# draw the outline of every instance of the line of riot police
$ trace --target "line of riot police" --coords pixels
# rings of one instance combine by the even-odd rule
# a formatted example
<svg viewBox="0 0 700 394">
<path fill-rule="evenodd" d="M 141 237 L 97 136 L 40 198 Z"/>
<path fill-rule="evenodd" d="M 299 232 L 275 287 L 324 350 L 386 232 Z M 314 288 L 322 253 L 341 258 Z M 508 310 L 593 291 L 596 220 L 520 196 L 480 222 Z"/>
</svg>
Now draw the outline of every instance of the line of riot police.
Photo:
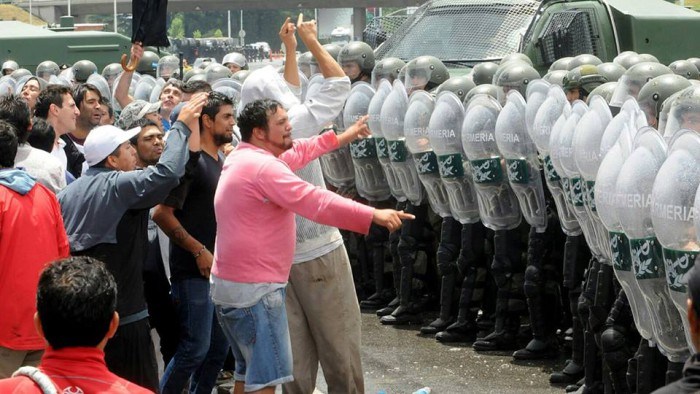
<svg viewBox="0 0 700 394">
<path fill-rule="evenodd" d="M 513 357 L 520 360 L 559 358 L 563 336 L 569 352 L 565 369 L 551 374 L 551 383 L 567 385 L 567 391 L 619 393 L 647 393 L 680 378 L 684 360 L 693 352 L 688 330 L 685 277 L 700 250 L 696 236 L 695 205 L 700 176 L 697 165 L 700 160 L 700 114 L 699 59 L 679 60 L 665 67 L 651 55 L 624 52 L 607 64 L 591 54 L 557 60 L 543 77 L 524 54 L 511 54 L 498 63 L 478 63 L 469 74 L 450 78 L 447 67 L 435 57 L 421 56 L 408 62 L 386 57 L 370 68 L 371 52 L 358 42 L 341 48 L 337 58 L 354 83 L 338 125 L 341 129 L 367 113 L 372 136 L 322 158 L 327 182 L 344 192 L 351 190 L 374 206 L 392 205 L 415 214 L 416 220 L 404 224 L 400 234 L 371 233 L 365 240 L 366 257 L 374 268 L 357 274 L 359 283 L 373 276 L 372 295 L 360 302 L 364 310 L 375 310 L 384 325 L 421 323 L 431 294 L 440 301 L 439 316 L 420 330 L 442 342 L 471 342 L 476 351 L 514 350 Z M 313 60 L 302 57 L 299 63 L 312 90 L 321 76 L 314 75 Z M 386 283 L 385 267 L 389 257 L 394 288 Z M 524 347 L 522 325 L 529 320 L 530 333 Z M 353 62 L 361 72 L 353 75 Z"/>
</svg>

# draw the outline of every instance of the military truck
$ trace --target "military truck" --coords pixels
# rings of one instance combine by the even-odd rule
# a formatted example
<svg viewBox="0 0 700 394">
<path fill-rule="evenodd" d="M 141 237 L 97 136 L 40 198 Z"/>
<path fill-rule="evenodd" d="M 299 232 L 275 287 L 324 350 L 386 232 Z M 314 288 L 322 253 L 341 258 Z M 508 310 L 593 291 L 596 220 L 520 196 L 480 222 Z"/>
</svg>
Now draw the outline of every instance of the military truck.
<svg viewBox="0 0 700 394">
<path fill-rule="evenodd" d="M 99 70 L 110 63 L 118 62 L 122 54 L 129 54 L 131 43 L 129 38 L 118 33 L 99 31 L 74 31 L 71 18 L 62 18 L 62 26 L 54 30 L 31 25 L 15 21 L 0 21 L 0 61 L 14 60 L 22 67 L 34 72 L 38 64 L 45 60 L 52 60 L 60 65 L 64 64 L 71 65 L 79 60 L 88 59 L 94 62 Z"/>
<path fill-rule="evenodd" d="M 421 55 L 433 55 L 449 65 L 452 74 L 468 71 L 474 64 L 485 61 L 498 61 L 508 53 L 521 52 L 529 56 L 538 70 L 543 71 L 558 58 L 583 54 L 594 54 L 604 61 L 611 61 L 619 53 L 627 50 L 653 54 L 665 65 L 677 59 L 700 56 L 700 43 L 694 38 L 700 36 L 700 13 L 660 0 L 429 0 L 405 20 L 400 26 L 389 32 L 379 19 L 367 27 L 389 37 L 376 50 L 376 58 L 397 57 L 407 61 Z"/>
</svg>

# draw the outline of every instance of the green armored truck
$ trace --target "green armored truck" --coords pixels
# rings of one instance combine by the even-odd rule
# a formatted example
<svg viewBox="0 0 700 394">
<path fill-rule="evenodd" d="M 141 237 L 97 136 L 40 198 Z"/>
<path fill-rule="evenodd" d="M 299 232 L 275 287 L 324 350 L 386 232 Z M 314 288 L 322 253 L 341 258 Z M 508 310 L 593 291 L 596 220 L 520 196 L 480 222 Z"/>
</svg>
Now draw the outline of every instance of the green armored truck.
<svg viewBox="0 0 700 394">
<path fill-rule="evenodd" d="M 700 35 L 700 13 L 660 0 L 431 0 L 420 7 L 392 32 L 384 30 L 381 20 L 373 21 L 367 29 L 389 36 L 376 50 L 376 58 L 397 57 L 407 61 L 421 55 L 433 55 L 449 66 L 453 75 L 468 71 L 475 64 L 486 61 L 498 61 L 509 53 L 520 52 L 526 54 L 540 72 L 546 70 L 556 59 L 584 54 L 593 54 L 605 62 L 611 61 L 618 54 L 624 51 L 653 54 L 661 63 L 668 64 L 672 61 L 700 55 L 700 41 L 694 39 Z"/>
<path fill-rule="evenodd" d="M 71 65 L 79 60 L 88 59 L 95 63 L 99 71 L 109 63 L 118 62 L 122 54 L 128 54 L 132 45 L 129 38 L 118 33 L 99 31 L 74 31 L 70 22 L 62 28 L 53 30 L 15 21 L 0 21 L 0 61 L 13 60 L 19 63 L 22 67 L 33 71 L 42 61 L 51 60 L 59 64 Z"/>
</svg>

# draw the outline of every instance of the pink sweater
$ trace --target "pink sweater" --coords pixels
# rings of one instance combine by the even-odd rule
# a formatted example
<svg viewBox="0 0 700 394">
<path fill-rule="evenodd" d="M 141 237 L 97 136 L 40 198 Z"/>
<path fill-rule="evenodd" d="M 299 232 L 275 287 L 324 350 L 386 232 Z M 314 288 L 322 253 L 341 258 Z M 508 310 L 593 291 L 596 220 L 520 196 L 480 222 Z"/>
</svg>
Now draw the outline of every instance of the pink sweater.
<svg viewBox="0 0 700 394">
<path fill-rule="evenodd" d="M 339 196 L 332 192 L 318 188 L 298 177 L 293 171 L 302 168 L 309 162 L 338 147 L 338 139 L 332 131 L 312 138 L 294 140 L 293 148 L 276 158 L 269 152 L 247 143 L 241 143 L 226 159 L 218 185 L 214 201 L 217 224 L 217 235 L 212 273 L 221 279 L 242 283 L 287 283 L 293 259 L 295 244 L 295 213 L 322 224 L 338 227 L 365 234 L 369 231 L 374 209 Z"/>
</svg>

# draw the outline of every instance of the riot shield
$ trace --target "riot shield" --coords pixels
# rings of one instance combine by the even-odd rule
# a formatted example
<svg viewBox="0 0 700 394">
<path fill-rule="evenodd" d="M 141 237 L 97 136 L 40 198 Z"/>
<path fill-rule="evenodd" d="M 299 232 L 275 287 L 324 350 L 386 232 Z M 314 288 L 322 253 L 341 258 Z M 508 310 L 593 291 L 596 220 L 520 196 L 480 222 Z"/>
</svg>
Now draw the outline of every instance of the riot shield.
<svg viewBox="0 0 700 394">
<path fill-rule="evenodd" d="M 166 83 L 166 81 L 162 78 L 157 78 L 156 80 L 156 84 L 152 91 L 150 95 L 150 102 L 154 103 L 160 101 L 160 97 L 162 90 Z M 227 93 L 223 92 L 221 92 L 225 94 Z M 212 88 L 214 90 L 213 85 Z"/>
<path fill-rule="evenodd" d="M 404 133 L 408 150 L 412 156 L 418 176 L 424 187 L 430 204 L 434 212 L 443 217 L 452 217 L 446 190 L 440 178 L 437 157 L 429 141 L 429 125 L 435 105 L 435 101 L 432 95 L 424 91 L 416 91 L 411 95 L 404 122 Z M 460 114 L 445 113 L 444 116 L 459 117 L 458 122 L 460 127 L 463 115 L 463 108 Z"/>
<path fill-rule="evenodd" d="M 391 92 L 387 97 L 382 107 L 380 115 L 381 128 L 387 141 L 387 147 L 391 166 L 393 169 L 404 193 L 408 200 L 414 205 L 421 205 L 424 197 L 424 191 L 414 164 L 409 156 L 404 135 L 404 123 L 406 112 L 408 105 L 408 98 L 405 87 L 399 79 L 394 81 L 393 87 Z"/>
<path fill-rule="evenodd" d="M 107 81 L 102 75 L 98 74 L 93 74 L 88 77 L 87 82 L 89 84 L 91 84 L 96 87 L 99 91 L 102 97 L 109 99 L 111 96 L 111 92 Z"/>
<path fill-rule="evenodd" d="M 692 347 L 687 316 L 687 273 L 693 266 L 697 255 L 700 250 L 694 224 L 697 206 L 695 203 L 698 186 L 700 182 L 700 172 L 697 168 L 700 164 L 700 136 L 694 130 L 679 130 L 671 141 L 667 159 L 658 171 L 651 193 L 651 221 L 658 241 L 661 245 L 664 263 L 661 268 L 666 269 L 667 290 L 679 313 L 676 317 L 680 317 L 684 325 L 688 346 Z M 673 327 L 679 331 L 680 327 Z"/>
<path fill-rule="evenodd" d="M 56 84 L 71 87 L 71 85 L 70 81 L 65 78 L 61 76 L 56 76 L 52 75 L 49 79 L 49 84 Z"/>
<path fill-rule="evenodd" d="M 25 84 L 29 79 L 34 77 L 35 78 L 33 75 L 24 75 L 16 80 L 13 93 L 16 95 L 21 95 L 21 92 Z"/>
<path fill-rule="evenodd" d="M 384 201 L 391 196 L 388 183 L 377 156 L 376 141 L 376 134 L 367 138 L 355 140 L 349 144 L 355 179 L 355 186 L 359 195 L 370 201 Z M 347 99 L 343 113 L 343 124 L 351 124 L 361 117 L 368 113 L 370 102 L 375 94 L 375 90 L 369 85 L 365 83 L 356 83 Z"/>
<path fill-rule="evenodd" d="M 151 94 L 152 90 L 156 87 L 156 79 L 149 75 L 143 75 L 140 79 L 136 85 L 133 96 L 137 100 L 142 100 L 149 101 Z"/>
<path fill-rule="evenodd" d="M 527 131 L 532 138 L 536 116 L 539 110 L 539 109 L 548 97 L 549 90 L 552 85 L 548 82 L 542 79 L 538 79 L 529 83 L 526 92 L 526 102 L 527 100 L 525 115 L 525 120 Z"/>
<path fill-rule="evenodd" d="M 636 326 L 643 338 L 656 341 L 655 337 L 651 306 L 646 302 L 633 268 L 628 239 L 623 227 L 629 228 L 632 224 L 630 220 L 645 218 L 649 219 L 646 212 L 637 219 L 630 216 L 639 214 L 639 209 L 649 211 L 647 203 L 655 171 L 651 174 L 645 174 L 633 170 L 632 163 L 638 163 L 639 159 L 649 154 L 654 158 L 653 153 L 642 146 L 633 152 L 624 144 L 618 144 L 611 148 L 601 163 L 596 180 L 595 188 L 596 192 L 595 196 L 600 218 L 608 230 L 609 242 L 612 253 L 614 271 L 629 300 Z M 629 124 L 620 124 L 621 129 L 620 133 L 629 134 Z M 641 183 L 647 181 L 645 186 L 634 183 L 633 179 L 642 177 L 647 175 L 647 179 L 640 179 Z M 627 204 L 627 200 L 636 202 L 636 204 Z"/>
<path fill-rule="evenodd" d="M 594 229 L 598 244 L 608 263 L 612 261 L 612 252 L 609 246 L 608 232 L 598 216 L 594 195 L 594 189 L 598 168 L 602 159 L 600 151 L 600 143 L 606 128 L 613 118 L 606 101 L 601 96 L 593 96 L 589 103 L 589 111 L 581 118 L 576 127 L 572 144 L 574 163 L 582 179 L 584 207 Z"/>
<path fill-rule="evenodd" d="M 114 91 L 112 91 L 111 100 L 112 105 L 115 112 L 121 111 L 121 107 L 119 103 L 114 94 Z M 130 96 L 134 97 L 134 93 L 138 82 L 136 78 L 134 78 L 133 77 L 129 87 L 128 92 Z M 122 71 L 116 78 L 113 85 L 115 87 L 115 91 L 119 83 L 121 78 L 125 75 Z M 135 77 L 136 73 L 134 73 L 134 77 Z"/>
<path fill-rule="evenodd" d="M 349 146 L 343 146 L 331 152 L 324 154 L 319 158 L 322 171 L 327 182 L 337 188 L 344 189 L 351 188 L 354 184 L 354 170 Z M 345 130 L 343 118 L 343 110 L 334 121 L 337 127 L 333 128 L 337 135 Z M 348 123 L 349 127 L 353 123 Z"/>
<path fill-rule="evenodd" d="M 476 95 L 470 102 L 462 126 L 462 147 L 469 160 L 477 195 L 481 220 L 485 226 L 493 230 L 508 230 L 516 228 L 521 223 L 522 217 L 517 199 L 504 175 L 506 173 L 504 160 L 500 155 L 496 141 L 495 132 L 495 126 L 501 107 L 497 100 L 489 96 L 483 95 Z"/>
<path fill-rule="evenodd" d="M 551 193 L 555 203 L 563 232 L 570 236 L 577 236 L 581 234 L 581 230 L 577 220 L 566 202 L 567 194 L 561 184 L 561 179 L 552 162 L 549 143 L 551 135 L 555 129 L 560 130 L 571 110 L 570 106 L 562 89 L 557 86 L 553 86 L 548 89 L 547 97 L 538 110 L 532 128 L 528 130 L 533 141 L 537 147 L 542 159 L 546 184 Z"/>
<path fill-rule="evenodd" d="M 16 81 L 11 77 L 7 75 L 0 78 L 0 96 L 7 96 L 12 95 L 15 90 Z"/>
<path fill-rule="evenodd" d="M 528 134 L 525 117 L 526 113 L 526 103 L 519 91 L 513 90 L 507 93 L 506 103 L 499 115 L 495 127 L 495 137 L 501 156 L 505 158 L 508 181 L 519 202 L 520 209 L 526 221 L 539 232 L 544 232 L 547 225 L 547 212 L 538 156 L 536 146 Z"/>
<path fill-rule="evenodd" d="M 428 137 L 433 150 L 436 155 L 440 178 L 447 194 L 449 209 L 453 217 L 463 224 L 471 224 L 479 221 L 479 207 L 470 169 L 466 157 L 462 152 L 462 143 L 461 136 L 464 111 L 462 104 L 456 95 L 451 92 L 444 92 L 438 96 L 435 110 L 430 118 Z M 417 93 L 412 94 L 412 100 Z"/>
<path fill-rule="evenodd" d="M 398 202 L 406 201 L 407 197 L 395 173 L 390 161 L 385 134 L 382 129 L 381 114 L 382 107 L 388 96 L 392 91 L 392 85 L 387 81 L 382 81 L 379 86 L 375 94 L 372 97 L 367 112 L 369 116 L 368 121 L 368 125 L 374 137 L 375 146 L 378 159 L 382 167 L 392 195 Z"/>
<path fill-rule="evenodd" d="M 561 177 L 563 190 L 568 191 L 568 203 L 580 225 L 587 243 L 593 255 L 600 260 L 610 262 L 604 255 L 592 222 L 585 207 L 583 188 L 583 181 L 574 160 L 572 143 L 577 125 L 582 117 L 588 112 L 588 108 L 584 102 L 576 101 L 572 107 L 571 113 L 557 133 L 552 133 L 550 143 L 553 165 Z"/>
</svg>

